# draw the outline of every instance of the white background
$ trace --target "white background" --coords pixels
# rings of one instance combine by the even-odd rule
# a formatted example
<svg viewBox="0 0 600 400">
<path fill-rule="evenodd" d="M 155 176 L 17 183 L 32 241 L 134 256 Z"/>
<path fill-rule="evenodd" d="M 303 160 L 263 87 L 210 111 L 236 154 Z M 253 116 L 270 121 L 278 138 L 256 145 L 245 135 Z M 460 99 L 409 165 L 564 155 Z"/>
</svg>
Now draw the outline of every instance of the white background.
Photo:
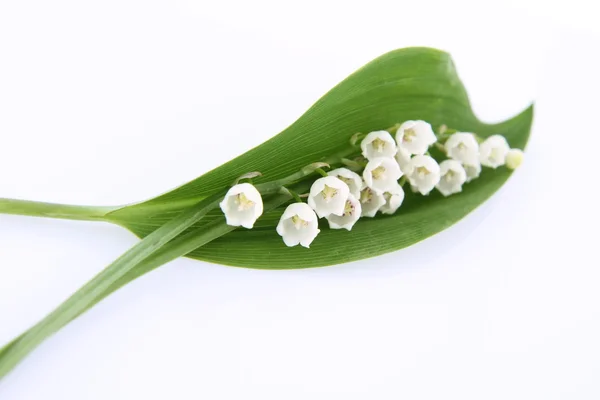
<svg viewBox="0 0 600 400">
<path fill-rule="evenodd" d="M 102 1 L 1 1 L 0 6 L 0 196 L 80 204 L 114 205 L 146 199 L 185 182 L 260 143 L 290 124 L 327 90 L 371 59 L 393 48 L 425 44 L 451 51 L 479 116 L 487 121 L 504 120 L 536 100 L 536 116 L 526 161 L 497 195 L 454 227 L 408 249 L 369 260 L 321 269 L 290 271 L 245 270 L 179 259 L 125 287 L 43 344 L 0 383 L 0 399 L 347 399 L 600 399 L 600 263 L 598 259 L 598 151 L 600 147 L 600 45 L 593 1 L 478 3 L 453 2 L 275 2 Z M 132 234 L 112 225 L 0 215 L 0 345 L 36 322 L 136 241 Z"/>
</svg>

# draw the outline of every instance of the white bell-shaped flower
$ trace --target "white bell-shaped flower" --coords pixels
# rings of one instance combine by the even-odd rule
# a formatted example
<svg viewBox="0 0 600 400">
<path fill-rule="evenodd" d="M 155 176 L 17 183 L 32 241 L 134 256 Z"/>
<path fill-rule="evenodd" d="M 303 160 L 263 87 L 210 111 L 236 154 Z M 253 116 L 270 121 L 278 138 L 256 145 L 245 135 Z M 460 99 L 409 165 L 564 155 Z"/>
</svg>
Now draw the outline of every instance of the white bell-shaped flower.
<svg viewBox="0 0 600 400">
<path fill-rule="evenodd" d="M 428 195 L 439 181 L 440 177 L 440 168 L 437 162 L 432 157 L 424 155 L 417 155 L 413 157 L 408 165 L 406 175 L 412 187 L 413 191 L 417 191 L 423 195 Z"/>
<path fill-rule="evenodd" d="M 393 157 L 396 153 L 396 143 L 390 133 L 386 131 L 375 131 L 369 133 L 361 142 L 362 155 L 369 160 L 380 157 Z"/>
<path fill-rule="evenodd" d="M 506 157 L 506 166 L 510 169 L 515 169 L 519 167 L 522 163 L 524 156 L 524 154 L 522 150 L 518 149 L 514 148 L 516 149 L 510 149 Z"/>
<path fill-rule="evenodd" d="M 395 158 L 399 165 L 402 172 L 406 174 L 406 169 L 410 161 L 411 157 L 410 153 L 402 147 L 398 147 L 397 152 L 395 156 Z"/>
<path fill-rule="evenodd" d="M 346 183 L 334 176 L 327 176 L 316 180 L 311 187 L 308 199 L 308 205 L 315 210 L 320 219 L 331 214 L 340 215 L 344 213 L 346 202 L 350 193 L 349 187 Z"/>
<path fill-rule="evenodd" d="M 360 201 L 362 210 L 361 217 L 374 217 L 377 212 L 386 202 L 383 194 L 377 193 L 370 188 L 365 184 L 360 194 Z"/>
<path fill-rule="evenodd" d="M 472 133 L 467 133 L 457 132 L 450 136 L 445 143 L 444 148 L 445 146 L 446 153 L 449 158 L 456 160 L 464 164 L 468 164 L 472 165 L 475 163 L 479 163 L 479 146 L 475 137 Z"/>
<path fill-rule="evenodd" d="M 444 196 L 448 196 L 452 194 L 462 192 L 462 186 L 466 181 L 467 177 L 466 172 L 461 163 L 455 160 L 449 160 L 445 160 L 440 163 L 440 178 L 436 187 Z"/>
<path fill-rule="evenodd" d="M 363 172 L 363 178 L 367 186 L 377 193 L 381 194 L 393 187 L 397 184 L 398 179 L 403 175 L 397 162 L 392 158 L 380 157 L 382 158 L 374 158 L 368 162 Z"/>
<path fill-rule="evenodd" d="M 328 175 L 336 177 L 341 180 L 348 185 L 351 194 L 358 198 L 362 185 L 362 180 L 361 176 L 354 172 L 346 168 L 339 168 L 328 172 Z"/>
<path fill-rule="evenodd" d="M 474 179 L 478 178 L 481 172 L 481 164 L 478 159 L 477 161 L 476 161 L 472 163 L 463 163 L 463 166 L 465 170 L 466 174 L 466 181 L 467 183 L 473 180 Z"/>
<path fill-rule="evenodd" d="M 308 248 L 320 231 L 318 227 L 318 219 L 316 214 L 310 206 L 304 203 L 293 203 L 288 206 L 281 217 L 276 229 L 277 233 L 282 237 L 285 244 L 289 247 L 295 246 L 299 244 L 304 247 Z"/>
<path fill-rule="evenodd" d="M 360 218 L 362 211 L 361 203 L 358 199 L 351 194 L 350 193 L 345 203 L 344 211 L 342 215 L 330 214 L 327 218 L 329 225 L 331 229 L 345 229 L 350 231 L 356 222 Z"/>
<path fill-rule="evenodd" d="M 411 154 L 421 155 L 428 151 L 429 146 L 436 142 L 437 140 L 436 136 L 430 124 L 424 121 L 419 120 L 415 121 L 410 120 L 403 123 L 399 128 L 396 134 L 396 140 L 398 147 L 403 148 Z"/>
<path fill-rule="evenodd" d="M 380 211 L 384 214 L 391 214 L 395 213 L 402 203 L 404 199 L 405 195 L 403 188 L 399 184 L 383 194 L 385 201 L 385 205 L 381 206 Z"/>
<path fill-rule="evenodd" d="M 480 161 L 482 165 L 487 167 L 496 168 L 505 164 L 506 158 L 510 148 L 505 138 L 500 135 L 493 135 L 488 138 L 482 143 L 480 145 Z"/>
<path fill-rule="evenodd" d="M 242 226 L 248 229 L 252 228 L 255 222 L 263 214 L 263 204 L 261 195 L 255 187 L 248 183 L 242 183 L 233 186 L 229 189 L 224 198 L 220 203 L 220 207 L 225 216 L 227 224 L 231 226 Z"/>
</svg>

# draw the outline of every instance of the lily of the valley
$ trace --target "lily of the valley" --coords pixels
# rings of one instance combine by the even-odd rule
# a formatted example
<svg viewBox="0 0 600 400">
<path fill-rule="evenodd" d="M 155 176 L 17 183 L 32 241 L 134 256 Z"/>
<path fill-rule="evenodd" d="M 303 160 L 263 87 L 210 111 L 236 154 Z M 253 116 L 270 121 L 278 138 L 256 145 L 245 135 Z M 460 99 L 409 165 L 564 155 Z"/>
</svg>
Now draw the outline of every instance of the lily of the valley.
<svg viewBox="0 0 600 400">
<path fill-rule="evenodd" d="M 455 160 L 445 160 L 440 163 L 440 178 L 436 187 L 445 197 L 462 191 L 462 186 L 466 181 L 467 177 L 466 172 L 461 163 Z"/>
<path fill-rule="evenodd" d="M 340 168 L 332 170 L 327 175 L 336 177 L 341 180 L 348 185 L 350 191 L 355 197 L 359 196 L 362 185 L 362 180 L 361 176 L 354 172 L 346 168 Z"/>
<path fill-rule="evenodd" d="M 380 157 L 393 157 L 396 153 L 396 143 L 390 133 L 386 131 L 375 131 L 369 133 L 361 142 L 362 155 L 369 160 Z"/>
<path fill-rule="evenodd" d="M 505 164 L 506 158 L 510 148 L 505 138 L 500 135 L 493 135 L 486 139 L 480 146 L 480 161 L 482 165 L 487 167 L 496 168 Z"/>
<path fill-rule="evenodd" d="M 241 183 L 230 188 L 221 202 L 220 207 L 225 216 L 227 224 L 231 226 L 242 226 L 248 229 L 252 228 L 255 222 L 263 214 L 263 204 L 261 195 L 255 187 L 248 183 Z"/>
<path fill-rule="evenodd" d="M 344 205 L 344 212 L 340 215 L 330 214 L 327 218 L 328 222 L 331 229 L 345 229 L 350 231 L 354 225 L 358 220 L 361 216 L 362 212 L 361 204 L 359 200 L 350 193 Z"/>
<path fill-rule="evenodd" d="M 398 184 L 393 188 L 383 194 L 385 200 L 385 204 L 381 206 L 380 211 L 384 214 L 391 214 L 395 213 L 402 203 L 404 199 L 405 195 L 403 188 Z"/>
<path fill-rule="evenodd" d="M 467 183 L 473 180 L 474 179 L 478 178 L 481 172 L 481 164 L 478 159 L 475 162 L 471 163 L 463 163 L 463 166 L 465 170 L 467 179 L 466 180 Z"/>
<path fill-rule="evenodd" d="M 464 164 L 474 165 L 475 163 L 479 163 L 479 146 L 475 137 L 472 133 L 467 133 L 457 132 L 450 136 L 444 144 L 447 156 Z"/>
<path fill-rule="evenodd" d="M 430 124 L 424 121 L 419 120 L 415 121 L 410 120 L 403 123 L 399 128 L 396 134 L 396 141 L 399 147 L 404 148 L 408 153 L 413 154 L 421 155 L 428 151 L 429 146 L 436 142 L 437 140 L 436 136 Z"/>
<path fill-rule="evenodd" d="M 399 147 L 395 156 L 395 158 L 399 165 L 402 172 L 406 174 L 406 168 L 411 158 L 411 154 L 408 151 L 401 147 Z"/>
<path fill-rule="evenodd" d="M 327 176 L 316 180 L 311 187 L 308 199 L 308 204 L 317 214 L 321 218 L 326 217 L 331 214 L 340 215 L 344 213 L 346 202 L 350 193 L 348 185 L 337 177 L 331 176 Z"/>
<path fill-rule="evenodd" d="M 362 212 L 361 216 L 366 217 L 374 217 L 380 209 L 386 202 L 383 194 L 377 193 L 367 186 L 365 186 L 360 193 L 360 197 L 359 199 L 361 204 Z"/>
<path fill-rule="evenodd" d="M 418 191 L 423 195 L 428 195 L 438 182 L 440 178 L 440 168 L 437 162 L 432 157 L 425 155 L 417 155 L 412 157 L 407 167 L 407 171 L 406 175 L 414 191 Z"/>
<path fill-rule="evenodd" d="M 382 158 L 374 158 L 367 163 L 363 172 L 363 178 L 367 186 L 377 193 L 381 194 L 395 186 L 398 180 L 403 175 L 398 164 L 394 158 L 380 157 Z"/>
<path fill-rule="evenodd" d="M 320 231 L 318 227 L 318 219 L 316 214 L 310 206 L 304 203 L 293 203 L 288 206 L 281 217 L 276 229 L 277 233 L 282 237 L 285 244 L 289 247 L 295 246 L 299 244 L 304 247 L 308 248 Z"/>
<path fill-rule="evenodd" d="M 506 157 L 506 166 L 510 169 L 515 169 L 519 167 L 522 163 L 524 156 L 524 154 L 522 150 L 518 149 L 510 149 Z"/>
</svg>

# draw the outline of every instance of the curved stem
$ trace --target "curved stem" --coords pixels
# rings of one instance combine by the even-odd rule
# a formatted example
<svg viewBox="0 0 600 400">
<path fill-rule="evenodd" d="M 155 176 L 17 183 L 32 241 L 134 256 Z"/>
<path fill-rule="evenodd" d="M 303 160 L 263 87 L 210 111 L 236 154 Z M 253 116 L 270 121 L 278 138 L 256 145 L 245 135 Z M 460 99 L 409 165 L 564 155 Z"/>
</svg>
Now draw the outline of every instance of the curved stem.
<svg viewBox="0 0 600 400">
<path fill-rule="evenodd" d="M 44 340 L 97 302 L 110 287 L 135 267 L 139 263 L 143 261 L 171 240 L 205 216 L 210 210 L 216 206 L 222 197 L 222 193 L 207 199 L 192 207 L 153 232 L 117 259 L 41 321 L 26 332 L 0 352 L 0 379 L 4 376 L 30 352 Z"/>
<path fill-rule="evenodd" d="M 105 221 L 107 214 L 121 207 L 83 206 L 41 202 L 13 199 L 0 198 L 0 213 L 9 214 L 42 217 L 76 220 L 97 221 Z"/>
</svg>

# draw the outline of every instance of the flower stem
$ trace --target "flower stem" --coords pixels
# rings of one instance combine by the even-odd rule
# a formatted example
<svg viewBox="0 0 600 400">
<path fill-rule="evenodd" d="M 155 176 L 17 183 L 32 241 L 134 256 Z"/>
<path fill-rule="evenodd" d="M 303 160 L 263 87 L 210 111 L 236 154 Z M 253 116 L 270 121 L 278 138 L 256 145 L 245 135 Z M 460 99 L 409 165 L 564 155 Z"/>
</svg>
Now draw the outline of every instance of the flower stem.
<svg viewBox="0 0 600 400">
<path fill-rule="evenodd" d="M 0 198 L 0 213 L 9 214 L 30 216 L 56 218 L 73 220 L 100 221 L 106 220 L 106 215 L 120 207 L 83 206 L 40 202 L 14 199 L 10 199 Z"/>
<path fill-rule="evenodd" d="M 117 259 L 46 317 L 1 351 L 0 356 L 0 379 L 4 376 L 30 352 L 44 340 L 97 302 L 104 292 L 117 282 L 137 265 L 158 250 L 164 245 L 205 216 L 210 210 L 216 206 L 222 197 L 221 192 L 197 204 L 153 232 Z"/>
<path fill-rule="evenodd" d="M 290 189 L 282 186 L 279 193 L 288 195 L 292 197 L 296 202 L 303 202 L 299 194 L 294 191 Z"/>
<path fill-rule="evenodd" d="M 325 172 L 322 168 L 318 168 L 314 171 L 318 173 L 323 177 L 327 177 L 328 175 L 326 171 Z"/>
</svg>

